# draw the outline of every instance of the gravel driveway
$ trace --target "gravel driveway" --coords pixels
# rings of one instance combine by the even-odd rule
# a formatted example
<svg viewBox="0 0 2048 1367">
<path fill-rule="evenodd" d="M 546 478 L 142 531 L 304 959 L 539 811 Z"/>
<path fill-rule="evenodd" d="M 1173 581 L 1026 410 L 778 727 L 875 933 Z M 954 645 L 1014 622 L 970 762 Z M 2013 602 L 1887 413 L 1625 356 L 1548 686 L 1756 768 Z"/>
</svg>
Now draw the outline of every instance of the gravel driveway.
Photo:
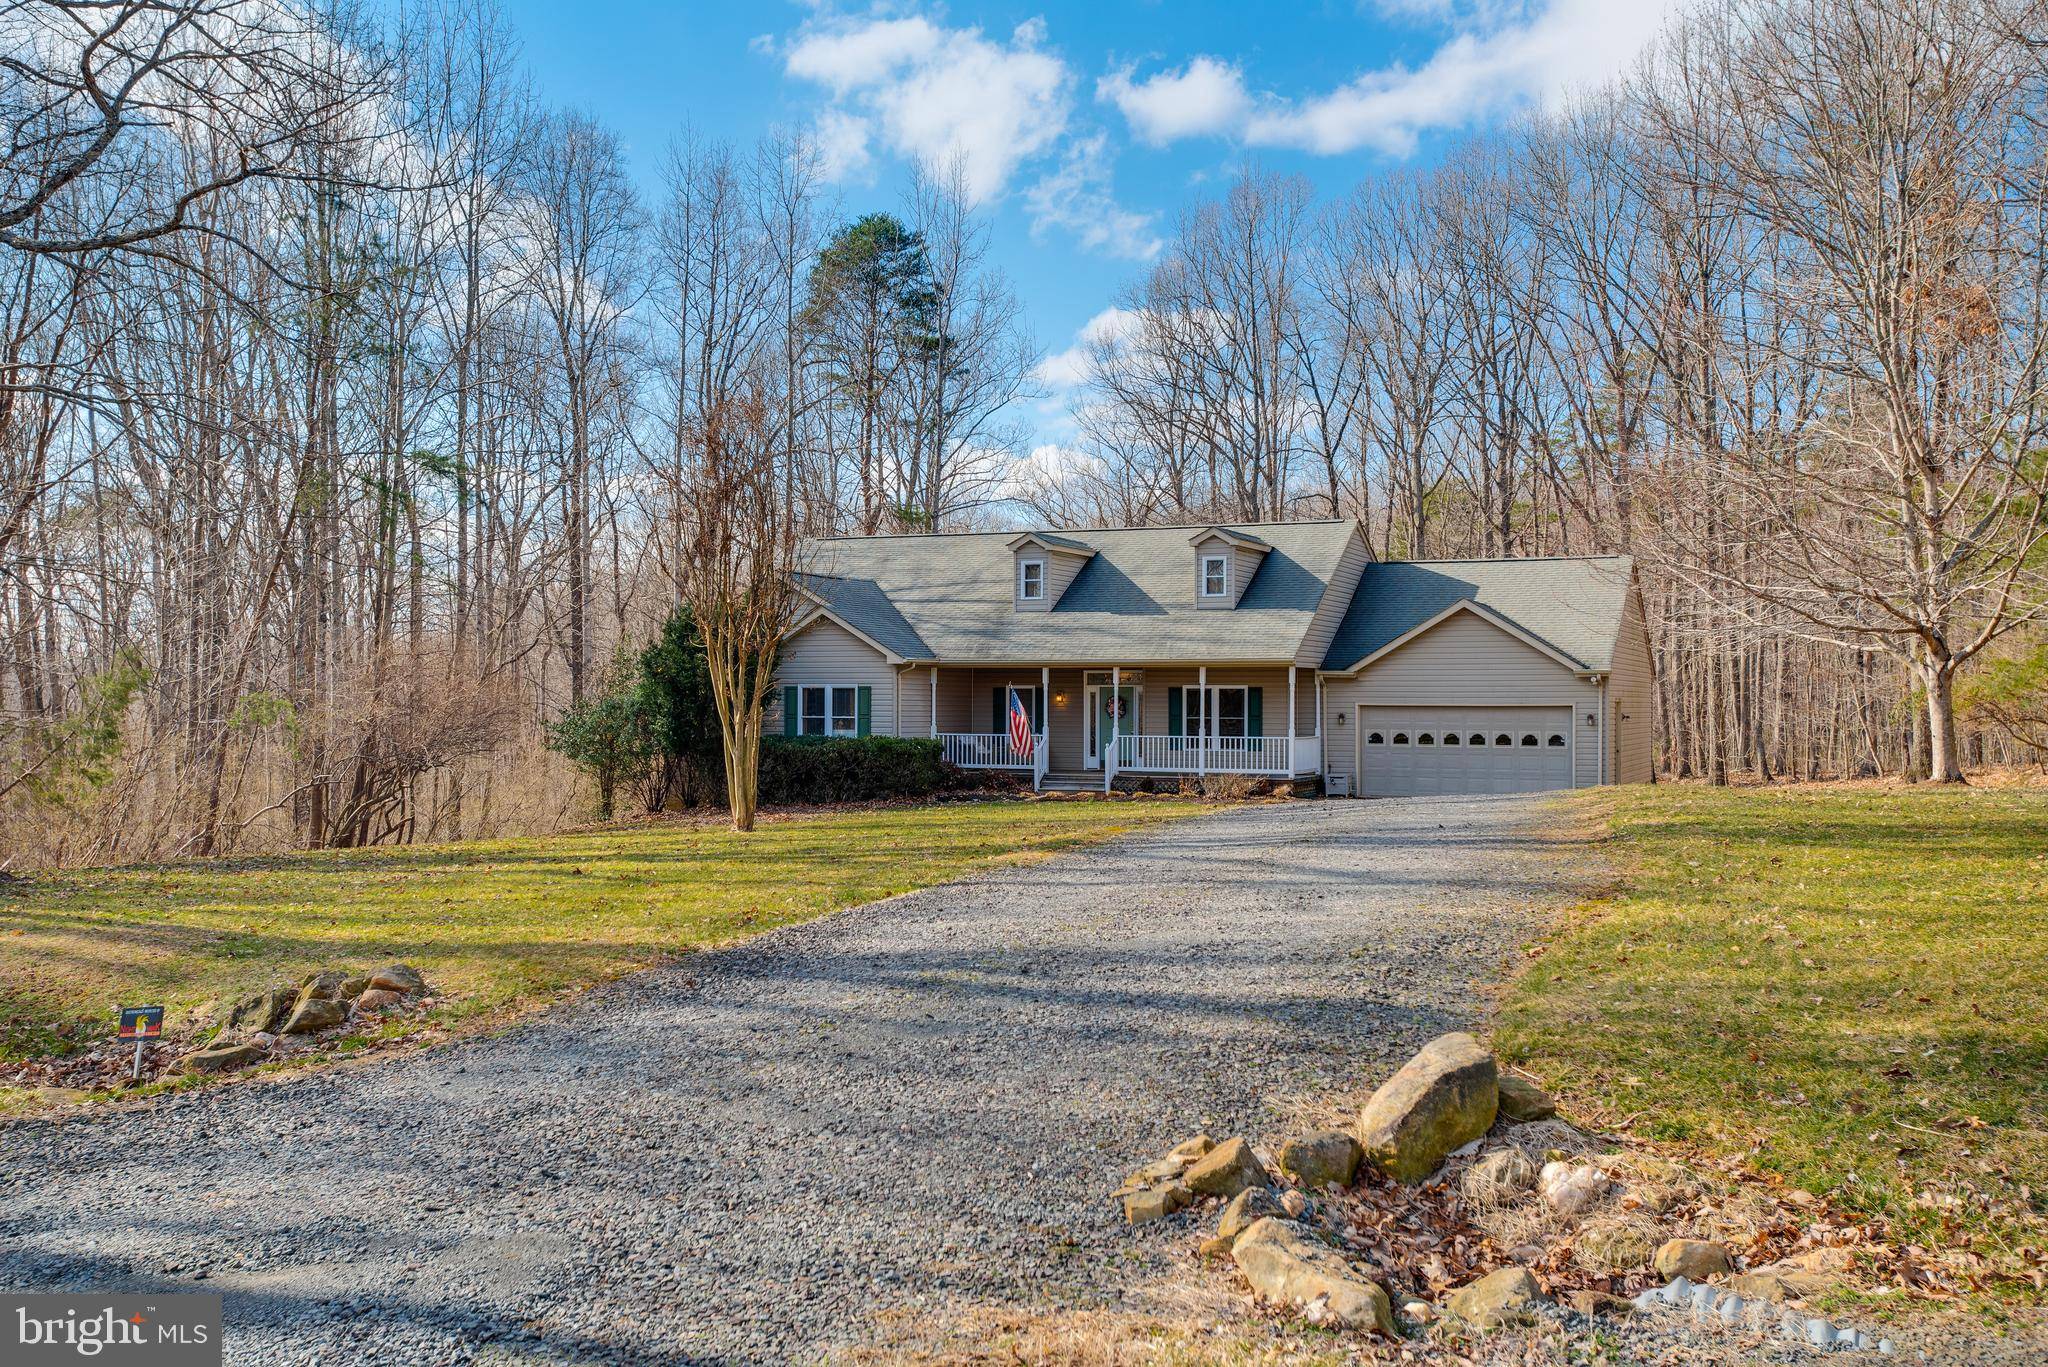
<svg viewBox="0 0 2048 1367">
<path fill-rule="evenodd" d="M 1265 1097 L 1367 1087 L 1426 1038 L 1475 1019 L 1476 990 L 1535 923 L 1549 865 L 1524 834 L 1535 808 L 1527 798 L 1474 798 L 1260 805 L 852 910 L 608 986 L 513 1033 L 281 1085 L 223 1088 L 100 1120 L 0 1128 L 0 1287 L 223 1291 L 230 1362 L 409 1362 L 510 1354 L 526 1361 L 799 1362 L 868 1336 L 874 1312 L 895 1306 L 941 1311 L 956 1298 L 1103 1305 L 1164 1264 L 1170 1233 L 1125 1230 L 1107 1196 L 1122 1173 L 1191 1133 L 1261 1129 Z"/>
</svg>

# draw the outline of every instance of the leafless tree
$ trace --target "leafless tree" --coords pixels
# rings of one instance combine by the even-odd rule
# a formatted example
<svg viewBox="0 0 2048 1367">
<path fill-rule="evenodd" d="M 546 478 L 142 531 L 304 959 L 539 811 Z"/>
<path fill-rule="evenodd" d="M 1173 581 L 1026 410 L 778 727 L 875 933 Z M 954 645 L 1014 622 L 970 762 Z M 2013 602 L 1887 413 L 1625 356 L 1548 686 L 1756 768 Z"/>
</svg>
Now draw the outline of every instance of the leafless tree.
<svg viewBox="0 0 2048 1367">
<path fill-rule="evenodd" d="M 776 447 L 780 421 L 769 412 L 760 389 L 754 389 L 707 413 L 695 445 L 701 453 L 693 527 L 683 568 L 683 596 L 702 639 L 722 735 L 728 799 L 734 830 L 754 829 L 759 793 L 759 755 L 766 705 L 773 686 L 772 663 L 778 641 L 793 621 L 799 600 L 800 540 L 795 517 L 782 501 Z"/>
</svg>

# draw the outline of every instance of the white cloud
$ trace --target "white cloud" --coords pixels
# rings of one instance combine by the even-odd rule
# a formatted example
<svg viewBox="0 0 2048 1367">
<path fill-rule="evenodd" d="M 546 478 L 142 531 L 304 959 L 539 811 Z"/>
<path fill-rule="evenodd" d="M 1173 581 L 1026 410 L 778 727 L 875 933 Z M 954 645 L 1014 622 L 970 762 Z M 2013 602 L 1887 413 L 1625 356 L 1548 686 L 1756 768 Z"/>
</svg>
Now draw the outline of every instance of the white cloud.
<svg viewBox="0 0 2048 1367">
<path fill-rule="evenodd" d="M 1031 212 L 1033 237 L 1042 236 L 1050 227 L 1071 231 L 1083 247 L 1134 260 L 1150 260 L 1162 250 L 1163 243 L 1153 228 L 1157 215 L 1122 209 L 1115 200 L 1111 184 L 1110 154 L 1106 135 L 1099 133 L 1074 142 L 1058 167 L 1026 190 L 1025 199 Z"/>
<path fill-rule="evenodd" d="M 844 182 L 864 178 L 872 163 L 869 143 L 872 130 L 868 120 L 837 108 L 828 108 L 816 120 L 816 145 L 825 175 L 831 180 Z"/>
<path fill-rule="evenodd" d="M 1133 67 L 1125 66 L 1100 79 L 1097 86 L 1098 98 L 1114 103 L 1141 138 L 1157 147 L 1182 138 L 1235 132 L 1253 109 L 1239 69 L 1207 56 L 1197 56 L 1178 72 L 1164 71 L 1139 82 L 1132 81 Z"/>
<path fill-rule="evenodd" d="M 1046 356 L 1038 365 L 1037 376 L 1052 392 L 1076 389 L 1089 379 L 1095 349 L 1105 342 L 1114 343 L 1130 335 L 1139 321 L 1137 312 L 1111 305 L 1091 317 L 1076 333 L 1073 342 L 1063 350 Z"/>
<path fill-rule="evenodd" d="M 785 63 L 788 73 L 826 85 L 840 94 L 889 81 L 906 65 L 928 59 L 942 42 L 942 31 L 922 17 L 893 20 L 878 19 L 834 30 L 808 32 L 790 49 Z"/>
<path fill-rule="evenodd" d="M 893 18 L 872 14 L 856 19 L 831 18 L 806 24 L 785 48 L 785 70 L 793 76 L 825 87 L 834 101 L 823 118 L 841 120 L 834 127 L 845 133 L 854 119 L 878 132 L 883 143 L 898 155 L 940 166 L 960 163 L 970 195 L 978 200 L 1001 194 L 1020 165 L 1052 148 L 1066 129 L 1071 105 L 1071 78 L 1061 57 L 1044 49 L 1045 25 L 1036 19 L 1018 25 L 1006 40 L 991 40 L 978 28 L 944 28 L 923 17 Z M 821 142 L 829 125 L 821 118 Z"/>
<path fill-rule="evenodd" d="M 1570 91 L 1600 82 L 1621 70 L 1658 31 L 1679 0 L 1550 0 L 1537 6 L 1434 5 L 1419 2 L 1392 6 L 1407 15 L 1438 17 L 1457 29 L 1420 67 L 1397 64 L 1363 73 L 1333 91 L 1296 100 L 1270 94 L 1232 99 L 1231 79 L 1238 73 L 1210 58 L 1198 57 L 1184 69 L 1133 82 L 1130 71 L 1114 73 L 1097 88 L 1102 98 L 1117 104 L 1138 134 L 1154 142 L 1225 133 L 1252 145 L 1291 148 L 1329 156 L 1370 148 L 1393 155 L 1411 154 L 1423 133 L 1460 128 L 1513 108 L 1532 104 L 1553 106 Z"/>
</svg>

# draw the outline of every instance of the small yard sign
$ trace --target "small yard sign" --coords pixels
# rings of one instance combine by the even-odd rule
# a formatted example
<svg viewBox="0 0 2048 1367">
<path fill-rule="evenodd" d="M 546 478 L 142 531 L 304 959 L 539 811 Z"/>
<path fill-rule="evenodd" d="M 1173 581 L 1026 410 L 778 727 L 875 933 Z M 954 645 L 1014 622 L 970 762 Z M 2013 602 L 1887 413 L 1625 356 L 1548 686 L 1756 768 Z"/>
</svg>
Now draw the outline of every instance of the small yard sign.
<svg viewBox="0 0 2048 1367">
<path fill-rule="evenodd" d="M 135 1041 L 135 1053 L 131 1076 L 139 1078 L 144 1048 L 147 1041 L 161 1035 L 165 1009 L 162 1005 L 150 1006 L 120 1007 L 118 1039 Z"/>
</svg>

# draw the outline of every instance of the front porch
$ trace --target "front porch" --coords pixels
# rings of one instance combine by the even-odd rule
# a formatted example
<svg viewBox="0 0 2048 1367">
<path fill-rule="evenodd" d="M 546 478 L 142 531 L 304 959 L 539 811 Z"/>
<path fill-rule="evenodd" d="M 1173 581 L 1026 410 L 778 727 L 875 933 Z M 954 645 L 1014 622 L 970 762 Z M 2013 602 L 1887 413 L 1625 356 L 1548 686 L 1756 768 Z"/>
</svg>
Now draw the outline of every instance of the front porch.
<svg viewBox="0 0 2048 1367">
<path fill-rule="evenodd" d="M 1186 667 L 921 667 L 907 683 L 906 714 L 927 710 L 929 734 L 943 743 L 945 761 L 961 768 L 1031 773 L 1035 789 L 1045 787 L 1048 774 L 1113 789 L 1119 777 L 1240 775 L 1275 781 L 1317 776 L 1323 770 L 1317 683 L 1314 672 L 1288 666 L 1228 665 Z M 1007 725 L 1013 698 L 1032 720 L 1026 746 L 1015 745 Z M 912 702 L 910 690 L 922 683 L 924 709 Z"/>
</svg>

